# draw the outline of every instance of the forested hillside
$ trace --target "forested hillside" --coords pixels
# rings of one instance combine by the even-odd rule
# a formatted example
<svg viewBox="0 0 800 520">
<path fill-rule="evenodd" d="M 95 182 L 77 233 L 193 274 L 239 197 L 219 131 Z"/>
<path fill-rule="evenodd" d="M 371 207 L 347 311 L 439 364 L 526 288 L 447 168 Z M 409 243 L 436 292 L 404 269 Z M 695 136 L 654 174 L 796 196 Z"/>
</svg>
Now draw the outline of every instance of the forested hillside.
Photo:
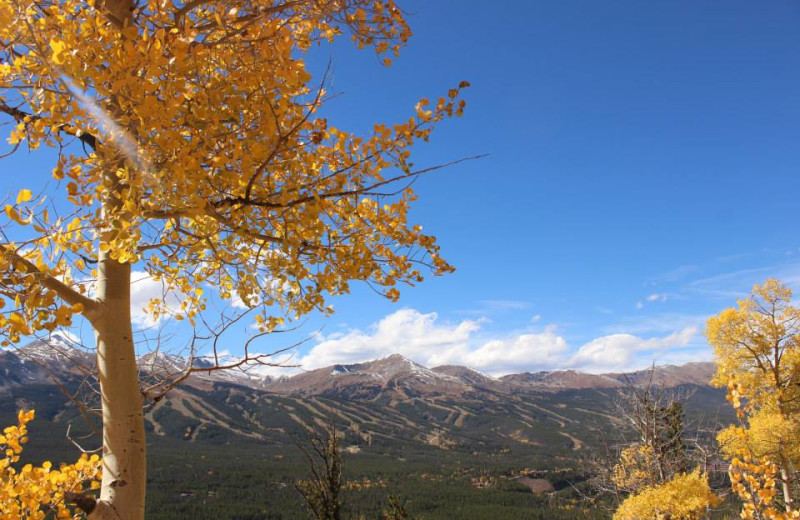
<svg viewBox="0 0 800 520">
<path fill-rule="evenodd" d="M 466 520 L 505 518 L 608 518 L 608 510 L 590 501 L 591 460 L 597 457 L 607 442 L 621 442 L 626 425 L 615 415 L 615 404 L 628 387 L 605 380 L 599 388 L 566 388 L 551 383 L 558 374 L 536 376 L 551 382 L 506 393 L 508 382 L 499 381 L 504 392 L 484 387 L 480 391 L 448 393 L 432 387 L 421 393 L 405 386 L 411 373 L 400 369 L 380 385 L 364 392 L 360 382 L 316 395 L 294 393 L 283 394 L 225 381 L 201 380 L 174 390 L 147 410 L 148 448 L 152 455 L 148 484 L 148 519 L 198 518 L 251 519 L 297 519 L 305 516 L 305 507 L 292 482 L 305 476 L 309 468 L 300 448 L 309 438 L 308 426 L 323 428 L 333 419 L 341 433 L 347 485 L 344 497 L 347 515 L 376 515 L 389 494 L 407 498 L 408 510 L 428 520 L 453 518 L 454 511 Z M 36 408 L 38 417 L 29 425 L 32 440 L 25 452 L 26 461 L 67 460 L 79 454 L 65 434 L 89 449 L 98 445 L 97 436 L 90 433 L 75 404 L 46 379 L 23 382 L 7 380 L 0 409 L 0 419 L 11 425 L 18 407 Z M 682 384 L 670 388 L 685 398 L 689 423 L 706 426 L 733 419 L 723 393 L 706 385 Z M 61 366 L 61 384 L 74 385 L 75 371 L 65 370 L 68 365 L 50 364 L 49 377 Z M 334 370 L 327 370 L 328 378 L 335 379 Z M 406 360 L 394 359 L 403 366 L 409 366 Z M 42 368 L 28 360 L 34 371 Z M 639 374 L 626 375 L 632 382 Z"/>
</svg>

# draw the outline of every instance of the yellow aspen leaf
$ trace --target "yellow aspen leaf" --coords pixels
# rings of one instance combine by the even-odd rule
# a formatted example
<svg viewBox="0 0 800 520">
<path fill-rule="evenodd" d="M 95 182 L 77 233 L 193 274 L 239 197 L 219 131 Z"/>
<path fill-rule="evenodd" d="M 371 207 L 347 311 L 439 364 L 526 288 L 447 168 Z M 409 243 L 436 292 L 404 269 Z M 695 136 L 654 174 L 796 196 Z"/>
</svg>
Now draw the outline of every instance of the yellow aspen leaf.
<svg viewBox="0 0 800 520">
<path fill-rule="evenodd" d="M 4 428 L 4 435 L 0 435 L 0 473 L 3 477 L 0 481 L 0 518 L 19 520 L 41 520 L 52 513 L 51 505 L 58 502 L 57 517 L 63 519 L 78 520 L 84 516 L 62 502 L 66 492 L 80 493 L 86 490 L 96 489 L 101 473 L 101 462 L 96 456 L 88 457 L 84 454 L 73 464 L 63 464 L 56 470 L 48 460 L 38 467 L 28 464 L 20 468 L 15 467 L 23 450 L 22 445 L 27 442 L 28 424 L 34 417 L 33 410 L 19 412 L 17 425 Z"/>
<path fill-rule="evenodd" d="M 16 203 L 18 204 L 30 201 L 31 200 L 33 195 L 32 194 L 31 190 L 25 189 L 23 189 L 19 191 L 19 192 L 16 199 Z"/>
<path fill-rule="evenodd" d="M 30 330 L 27 321 L 21 314 L 14 312 L 9 315 L 8 320 L 11 326 L 12 331 L 17 333 L 26 335 L 30 334 Z"/>
<path fill-rule="evenodd" d="M 65 42 L 61 40 L 52 40 L 48 43 L 52 51 L 51 59 L 56 65 L 60 65 L 64 64 L 64 56 L 67 46 Z"/>
<path fill-rule="evenodd" d="M 5 205 L 5 211 L 6 215 L 11 219 L 21 225 L 26 225 L 30 222 L 22 218 L 17 209 L 9 205 Z"/>
</svg>

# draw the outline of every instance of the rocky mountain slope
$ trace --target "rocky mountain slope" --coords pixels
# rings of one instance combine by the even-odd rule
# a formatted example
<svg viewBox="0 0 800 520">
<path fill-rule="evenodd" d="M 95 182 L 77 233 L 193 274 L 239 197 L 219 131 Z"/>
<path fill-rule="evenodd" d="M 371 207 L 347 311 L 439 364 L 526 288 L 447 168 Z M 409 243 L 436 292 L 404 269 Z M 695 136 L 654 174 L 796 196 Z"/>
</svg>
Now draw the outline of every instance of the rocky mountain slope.
<svg viewBox="0 0 800 520">
<path fill-rule="evenodd" d="M 399 396 L 504 394 L 531 391 L 551 391 L 620 388 L 630 385 L 639 386 L 652 383 L 668 387 L 690 384 L 706 385 L 714 374 L 713 363 L 691 363 L 680 366 L 669 365 L 628 373 L 591 374 L 570 370 L 512 374 L 495 378 L 466 367 L 453 365 L 428 368 L 396 354 L 381 359 L 346 365 L 340 364 L 300 373 L 294 376 L 275 378 L 259 376 L 245 370 L 214 371 L 195 373 L 187 383 L 199 385 L 205 382 L 224 382 L 282 395 L 321 395 L 371 399 L 378 393 L 393 393 Z M 0 350 L 0 388 L 92 373 L 94 355 L 82 349 L 65 336 L 55 334 L 47 341 L 38 340 L 19 349 Z M 141 357 L 139 363 L 143 373 L 167 378 L 180 376 L 189 362 L 183 357 L 158 353 L 150 353 Z M 206 360 L 194 359 L 195 367 L 212 366 Z"/>
<path fill-rule="evenodd" d="M 240 371 L 195 374 L 160 400 L 147 404 L 146 423 L 152 434 L 194 442 L 231 442 L 236 439 L 285 444 L 313 425 L 322 426 L 333 420 L 339 424 L 351 449 L 356 451 L 374 446 L 392 447 L 415 445 L 457 450 L 498 452 L 516 447 L 532 452 L 577 454 L 598 443 L 605 433 L 620 426 L 613 409 L 614 397 L 628 385 L 645 385 L 651 380 L 664 386 L 688 389 L 690 414 L 716 415 L 726 407 L 723 393 L 707 386 L 715 368 L 710 363 L 657 367 L 655 371 L 597 375 L 568 371 L 513 374 L 496 379 L 462 366 L 425 367 L 396 354 L 382 359 L 349 365 L 336 365 L 281 378 L 256 377 Z M 0 413 L 12 413 L 16 406 L 32 406 L 48 411 L 44 416 L 55 423 L 79 422 L 76 406 L 60 390 L 77 387 L 91 375 L 95 359 L 62 336 L 53 336 L 48 344 L 38 341 L 17 350 L 0 351 Z M 139 361 L 145 376 L 178 374 L 187 366 L 185 358 L 152 353 Z"/>
</svg>

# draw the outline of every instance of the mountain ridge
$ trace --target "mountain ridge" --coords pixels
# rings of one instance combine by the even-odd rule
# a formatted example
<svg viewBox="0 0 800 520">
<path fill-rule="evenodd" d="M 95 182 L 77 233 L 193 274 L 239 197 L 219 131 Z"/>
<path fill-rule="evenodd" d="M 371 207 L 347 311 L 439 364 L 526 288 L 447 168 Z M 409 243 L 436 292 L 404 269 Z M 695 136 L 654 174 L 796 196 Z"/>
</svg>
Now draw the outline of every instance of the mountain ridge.
<svg viewBox="0 0 800 520">
<path fill-rule="evenodd" d="M 596 375 L 569 370 L 514 374 L 496 378 L 456 364 L 428 368 L 398 354 L 360 363 L 336 364 L 288 377 L 270 378 L 234 370 L 194 374 L 165 394 L 148 394 L 145 403 L 145 426 L 153 435 L 185 442 L 233 443 L 252 442 L 291 445 L 311 428 L 324 428 L 334 419 L 352 449 L 379 453 L 418 449 L 454 450 L 466 453 L 478 452 L 502 456 L 509 448 L 527 456 L 573 456 L 600 445 L 604 430 L 620 427 L 613 404 L 628 385 L 644 385 L 651 381 L 668 386 L 692 385 L 688 411 L 716 416 L 725 403 L 724 391 L 708 386 L 714 367 L 711 363 L 658 367 L 654 370 Z M 52 345 L 38 341 L 14 351 L 0 351 L 0 411 L 12 418 L 20 408 L 37 408 L 37 415 L 57 428 L 82 421 L 78 400 L 98 406 L 93 355 L 64 340 Z M 155 352 L 139 358 L 144 388 L 160 377 L 180 375 L 189 362 L 186 358 Z"/>
<path fill-rule="evenodd" d="M 686 384 L 708 385 L 715 371 L 715 365 L 710 362 L 696 362 L 679 365 L 660 365 L 647 370 L 593 374 L 570 369 L 509 374 L 498 377 L 492 377 L 472 368 L 460 365 L 445 365 L 429 368 L 398 354 L 352 364 L 336 364 L 287 376 L 275 377 L 258 374 L 256 370 L 212 370 L 191 374 L 186 384 L 225 382 L 280 395 L 328 395 L 342 393 L 352 396 L 367 395 L 382 391 L 410 393 L 414 395 L 460 395 L 490 393 L 504 394 L 531 391 L 555 391 L 585 389 L 606 389 L 653 384 L 670 387 Z M 17 349 L 0 351 L 0 387 L 31 382 L 66 375 L 88 374 L 94 366 L 94 356 L 64 336 L 55 334 L 48 341 L 38 340 Z M 188 368 L 189 358 L 157 352 L 152 352 L 139 357 L 140 369 L 145 375 L 174 379 Z M 204 358 L 194 358 L 195 368 L 212 367 Z"/>
</svg>

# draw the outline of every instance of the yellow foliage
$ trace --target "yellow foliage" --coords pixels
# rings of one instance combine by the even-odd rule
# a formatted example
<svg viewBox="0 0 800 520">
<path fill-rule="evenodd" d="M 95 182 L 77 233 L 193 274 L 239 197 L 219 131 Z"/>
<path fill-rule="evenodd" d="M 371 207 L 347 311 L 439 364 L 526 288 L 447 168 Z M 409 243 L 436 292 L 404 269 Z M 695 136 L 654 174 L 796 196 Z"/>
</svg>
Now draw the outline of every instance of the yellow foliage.
<svg viewBox="0 0 800 520">
<path fill-rule="evenodd" d="M 427 141 L 438 122 L 463 113 L 462 83 L 439 98 L 409 106 L 407 117 L 392 124 L 378 123 L 362 136 L 336 126 L 324 117 L 329 75 L 314 78 L 305 61 L 308 49 L 348 33 L 359 48 L 371 47 L 387 64 L 412 34 L 395 0 L 195 1 L 0 0 L 0 114 L 14 122 L 8 140 L 27 149 L 55 148 L 52 181 L 8 199 L 2 226 L 16 242 L 0 242 L 0 346 L 19 342 L 23 336 L 67 326 L 80 314 L 96 329 L 99 347 L 115 353 L 103 359 L 120 377 L 101 379 L 106 430 L 103 441 L 108 465 L 128 465 L 133 483 L 117 489 L 107 471 L 101 504 L 112 509 L 116 502 L 125 503 L 123 517 L 143 514 L 144 451 L 115 453 L 144 440 L 139 400 L 107 398 L 114 390 L 131 397 L 136 376 L 128 308 L 131 265 L 163 286 L 163 294 L 147 303 L 145 310 L 156 321 L 167 316 L 206 330 L 194 337 L 209 338 L 252 317 L 254 333 L 265 333 L 314 311 L 331 313 L 330 298 L 350 291 L 352 282 L 362 282 L 389 299 L 397 300 L 400 287 L 421 282 L 425 273 L 444 274 L 454 270 L 441 256 L 435 239 L 409 220 L 413 178 L 427 171 L 414 166 L 410 151 L 415 143 Z"/>
<path fill-rule="evenodd" d="M 722 430 L 717 436 L 723 453 L 731 462 L 730 474 L 733 490 L 743 501 L 742 518 L 779 520 L 800 518 L 800 511 L 793 507 L 797 469 L 800 465 L 800 352 L 800 309 L 791 305 L 792 291 L 775 279 L 769 279 L 762 285 L 756 285 L 750 297 L 737 303 L 739 308 L 726 310 L 708 321 L 707 336 L 714 349 L 718 371 L 712 383 L 727 388 L 728 398 L 736 410 L 741 423 Z"/>
<path fill-rule="evenodd" d="M 64 499 L 65 493 L 78 493 L 99 488 L 101 465 L 98 455 L 87 456 L 83 454 L 77 462 L 71 465 L 62 464 L 58 469 L 53 469 L 51 462 L 44 462 L 39 468 L 26 463 L 22 468 L 15 467 L 23 449 L 22 445 L 27 441 L 27 425 L 34 417 L 34 411 L 19 412 L 18 425 L 5 428 L 0 436 L 0 452 L 4 453 L 0 461 L 0 520 L 41 520 L 51 515 L 61 519 L 75 519 L 82 518 L 82 514 L 76 513 L 66 505 Z"/>
<path fill-rule="evenodd" d="M 614 466 L 613 471 L 612 478 L 615 485 L 622 490 L 630 491 L 634 491 L 645 486 L 651 486 L 657 483 L 655 452 L 650 445 L 634 444 L 627 447 L 621 452 L 619 462 Z"/>
<path fill-rule="evenodd" d="M 16 199 L 16 203 L 19 204 L 21 203 L 30 201 L 32 197 L 33 196 L 31 191 L 27 189 L 23 189 L 21 190 L 20 190 Z"/>
<path fill-rule="evenodd" d="M 744 505 L 740 517 L 746 520 L 792 520 L 800 518 L 800 509 L 783 507 L 775 500 L 781 495 L 779 490 L 780 480 L 780 467 L 766 456 L 754 460 L 746 451 L 742 451 L 739 457 L 732 457 L 729 473 L 733 490 L 739 497 Z"/>
<path fill-rule="evenodd" d="M 709 508 L 719 504 L 719 499 L 710 489 L 706 475 L 697 470 L 691 473 L 678 475 L 668 482 L 658 485 L 645 487 L 638 493 L 627 498 L 620 506 L 613 516 L 613 520 L 698 520 L 704 518 Z"/>
<path fill-rule="evenodd" d="M 304 59 L 306 49 L 349 31 L 359 48 L 370 46 L 382 57 L 396 54 L 412 34 L 395 0 L 311 1 L 276 3 L 270 0 L 252 0 L 232 9 L 230 1 L 170 2 L 155 0 L 136 2 L 134 24 L 123 28 L 110 22 L 100 1 L 68 0 L 32 4 L 25 0 L 0 0 L 0 108 L 17 120 L 9 139 L 33 150 L 43 145 L 59 148 L 72 142 L 83 145 L 86 154 L 61 154 L 51 173 L 71 207 L 59 208 L 64 218 L 48 219 L 44 207 L 19 207 L 33 195 L 27 188 L 6 211 L 8 217 L 31 233 L 26 245 L 6 244 L 0 250 L 3 294 L 24 294 L 21 307 L 14 310 L 24 323 L 19 326 L 0 316 L 0 329 L 12 343 L 29 333 L 68 325 L 75 309 L 58 306 L 56 295 L 63 297 L 68 291 L 40 282 L 54 279 L 85 296 L 92 276 L 83 262 L 107 251 L 114 261 L 137 264 L 164 284 L 165 291 L 180 296 L 181 305 L 169 307 L 167 298 L 155 298 L 145 309 L 154 316 L 179 315 L 191 322 L 207 307 L 210 297 L 192 290 L 201 285 L 220 288 L 213 297 L 256 309 L 262 318 L 255 326 L 265 332 L 276 327 L 281 317 L 296 318 L 315 310 L 329 313 L 328 296 L 349 292 L 351 280 L 365 281 L 394 301 L 399 295 L 396 284 L 421 282 L 423 269 L 438 274 L 452 271 L 433 239 L 406 220 L 414 195 L 410 186 L 386 187 L 417 175 L 409 156 L 413 143 L 427 140 L 435 123 L 463 112 L 464 101 L 457 99 L 466 81 L 435 101 L 424 100 L 409 109 L 409 118 L 391 125 L 379 123 L 364 137 L 333 126 L 318 113 L 327 98 L 324 77 L 313 81 Z M 22 106 L 27 115 L 14 113 L 11 107 Z"/>
<path fill-rule="evenodd" d="M 729 460 L 735 457 L 741 457 L 745 453 L 749 457 L 757 459 L 768 457 L 778 461 L 782 456 L 791 461 L 800 461 L 800 424 L 796 419 L 782 414 L 776 411 L 764 408 L 753 410 L 745 417 L 746 421 L 745 425 L 740 426 L 734 425 L 727 427 L 718 434 L 718 441 L 723 453 Z"/>
<path fill-rule="evenodd" d="M 738 301 L 738 309 L 729 308 L 708 320 L 706 333 L 709 342 L 714 348 L 717 372 L 712 382 L 718 386 L 727 388 L 729 400 L 745 413 L 754 408 L 780 408 L 782 413 L 797 413 L 800 408 L 800 385 L 795 384 L 800 370 L 800 309 L 790 305 L 792 293 L 790 289 L 774 279 L 768 279 L 764 284 L 755 286 L 750 298 Z"/>
</svg>

